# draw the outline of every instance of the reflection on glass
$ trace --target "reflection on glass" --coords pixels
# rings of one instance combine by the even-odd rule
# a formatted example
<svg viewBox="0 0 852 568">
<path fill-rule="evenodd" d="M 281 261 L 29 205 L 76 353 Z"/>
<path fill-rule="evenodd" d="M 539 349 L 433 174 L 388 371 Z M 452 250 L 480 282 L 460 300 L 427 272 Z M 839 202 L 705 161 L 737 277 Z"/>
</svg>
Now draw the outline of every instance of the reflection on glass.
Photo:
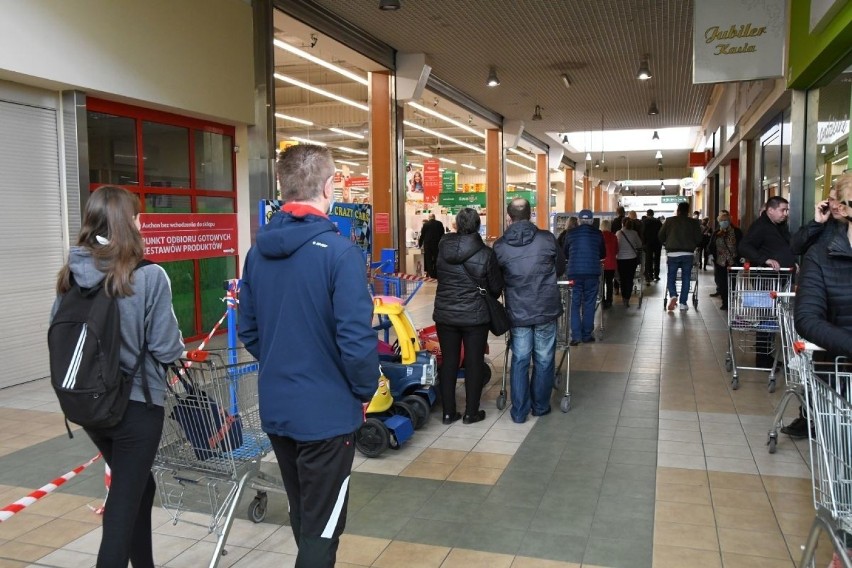
<svg viewBox="0 0 852 568">
<path fill-rule="evenodd" d="M 223 284 L 225 280 L 236 278 L 236 257 L 205 258 L 198 261 L 200 274 L 199 289 L 201 301 L 201 328 L 205 333 L 213 327 L 223 314 L 226 308 L 222 300 L 223 292 Z"/>
<path fill-rule="evenodd" d="M 159 264 L 166 272 L 170 279 L 173 299 L 173 308 L 179 324 L 180 329 L 184 337 L 190 337 L 198 333 L 195 328 L 195 317 L 196 313 L 194 275 L 194 261 L 190 260 L 183 261 L 165 262 Z"/>
<path fill-rule="evenodd" d="M 214 197 L 198 196 L 196 200 L 197 208 L 197 213 L 234 213 L 234 200 L 231 198 L 222 198 Z"/>
<path fill-rule="evenodd" d="M 150 187 L 190 188 L 189 162 L 189 134 L 187 128 L 145 121 L 143 121 L 143 149 L 145 184 Z"/>
<path fill-rule="evenodd" d="M 147 194 L 145 198 L 145 213 L 191 213 L 191 200 L 189 196 L 184 195 Z"/>
<path fill-rule="evenodd" d="M 781 194 L 780 184 L 781 174 L 781 128 L 780 119 L 780 115 L 777 123 L 776 121 L 761 137 L 761 174 L 762 202 L 764 203 L 771 197 Z"/>
<path fill-rule="evenodd" d="M 850 168 L 849 145 L 850 117 L 850 109 L 852 101 L 852 70 L 847 70 L 828 84 L 818 90 L 818 118 L 816 147 L 811 146 L 810 151 L 816 151 L 818 168 L 815 177 L 815 199 L 820 200 L 827 196 L 831 185 L 846 170 Z"/>
<path fill-rule="evenodd" d="M 96 184 L 137 185 L 138 180 L 136 136 L 135 119 L 89 111 L 88 116 L 88 134 L 90 182 Z"/>
<path fill-rule="evenodd" d="M 195 131 L 194 135 L 195 151 L 195 189 L 229 191 L 233 190 L 233 173 L 232 168 L 233 142 L 231 137 L 215 133 L 202 131 Z"/>
</svg>

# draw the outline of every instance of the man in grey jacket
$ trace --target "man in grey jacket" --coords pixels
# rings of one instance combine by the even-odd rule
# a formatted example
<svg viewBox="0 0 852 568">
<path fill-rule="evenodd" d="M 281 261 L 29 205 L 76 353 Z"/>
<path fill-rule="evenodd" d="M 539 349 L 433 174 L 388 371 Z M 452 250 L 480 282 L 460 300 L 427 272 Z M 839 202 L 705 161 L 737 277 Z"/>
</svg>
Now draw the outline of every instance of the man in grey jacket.
<svg viewBox="0 0 852 568">
<path fill-rule="evenodd" d="M 681 311 L 688 310 L 687 302 L 690 289 L 690 282 L 693 263 L 694 252 L 701 245 L 702 237 L 701 223 L 697 219 L 689 217 L 689 202 L 682 202 L 678 204 L 676 216 L 667 218 L 659 232 L 659 241 L 665 245 L 667 254 L 667 286 L 670 299 L 667 307 L 668 311 L 673 311 L 678 301 L 678 294 L 676 286 L 678 268 L 681 272 L 681 287 L 678 306 Z"/>
<path fill-rule="evenodd" d="M 551 233 L 537 228 L 530 220 L 531 212 L 529 201 L 521 198 L 512 199 L 507 209 L 507 228 L 503 236 L 495 242 L 493 248 L 504 278 L 506 307 L 511 323 L 511 419 L 517 423 L 524 423 L 531 410 L 534 417 L 550 413 L 550 399 L 554 378 L 557 319 L 563 312 L 556 276 L 564 272 L 566 264 L 564 256 Z M 534 360 L 533 377 L 529 378 L 530 357 Z"/>
</svg>

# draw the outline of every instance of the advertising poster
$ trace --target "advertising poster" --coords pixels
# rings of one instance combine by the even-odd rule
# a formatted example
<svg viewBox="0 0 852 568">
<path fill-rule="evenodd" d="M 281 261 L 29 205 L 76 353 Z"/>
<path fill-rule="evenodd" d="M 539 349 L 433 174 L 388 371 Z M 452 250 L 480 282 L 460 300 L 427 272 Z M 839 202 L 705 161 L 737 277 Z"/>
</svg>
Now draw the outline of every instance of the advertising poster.
<svg viewBox="0 0 852 568">
<path fill-rule="evenodd" d="M 424 181 L 423 183 L 424 174 L 423 170 L 412 166 L 411 164 L 407 164 L 406 169 L 406 196 L 408 201 L 423 201 L 424 197 Z"/>
<path fill-rule="evenodd" d="M 237 255 L 237 225 L 236 214 L 202 214 L 142 213 L 140 216 L 141 232 L 145 246 L 145 258 L 153 262 L 163 262 L 230 256 Z"/>
<path fill-rule="evenodd" d="M 332 211 L 329 218 L 337 227 L 340 234 L 348 238 L 354 243 L 358 245 L 364 255 L 365 261 L 369 263 L 372 245 L 372 204 L 336 203 L 332 207 Z M 283 202 L 279 200 L 261 200 L 259 209 L 260 213 L 260 226 L 265 225 L 275 212 L 279 211 Z"/>
<path fill-rule="evenodd" d="M 442 181 L 440 169 L 440 161 L 437 159 L 425 159 L 423 163 L 424 167 L 423 172 L 423 179 L 424 193 L 423 200 L 428 203 L 436 203 L 441 192 Z"/>
</svg>

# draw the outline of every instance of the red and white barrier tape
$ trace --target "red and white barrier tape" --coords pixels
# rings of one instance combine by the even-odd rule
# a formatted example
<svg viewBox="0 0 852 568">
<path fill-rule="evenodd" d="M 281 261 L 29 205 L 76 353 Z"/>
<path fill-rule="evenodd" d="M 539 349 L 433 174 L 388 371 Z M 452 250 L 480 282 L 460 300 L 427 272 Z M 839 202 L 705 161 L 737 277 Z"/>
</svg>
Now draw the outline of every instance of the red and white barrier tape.
<svg viewBox="0 0 852 568">
<path fill-rule="evenodd" d="M 23 498 L 16 501 L 0 510 L 0 522 L 6 521 L 15 514 L 52 492 L 69 480 L 75 477 L 102 456 L 99 452 L 98 454 L 87 462 L 47 484 Z"/>
<path fill-rule="evenodd" d="M 200 351 L 204 350 L 207 344 L 212 338 L 216 332 L 229 315 L 227 309 L 222 316 L 213 327 L 205 338 L 194 351 Z M 169 385 L 173 386 L 181 379 L 176 375 L 169 379 Z M 186 363 L 187 367 L 191 366 L 193 361 L 191 360 Z M 229 301 L 227 297 L 225 301 Z M 180 374 L 184 374 L 182 370 Z"/>
<path fill-rule="evenodd" d="M 103 503 L 98 507 L 93 507 L 90 505 L 87 506 L 96 514 L 99 515 L 103 515 L 111 484 L 111 470 L 108 464 L 105 461 L 104 466 L 105 466 L 104 483 L 105 481 L 106 494 Z"/>
<path fill-rule="evenodd" d="M 420 276 L 401 273 L 395 273 L 391 275 L 402 280 L 414 281 L 433 282 L 437 282 L 437 279 L 425 276 Z"/>
</svg>

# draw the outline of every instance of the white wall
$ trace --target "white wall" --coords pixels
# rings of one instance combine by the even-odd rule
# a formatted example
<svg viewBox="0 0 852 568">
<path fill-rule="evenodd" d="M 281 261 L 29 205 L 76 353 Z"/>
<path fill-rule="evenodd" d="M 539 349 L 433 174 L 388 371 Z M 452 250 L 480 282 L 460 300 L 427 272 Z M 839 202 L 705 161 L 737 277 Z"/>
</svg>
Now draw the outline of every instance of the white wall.
<svg viewBox="0 0 852 568">
<path fill-rule="evenodd" d="M 231 123 L 250 123 L 254 121 L 253 89 L 252 9 L 249 3 L 238 0 L 0 0 L 0 78 L 58 90 L 72 88 L 118 100 Z"/>
</svg>

